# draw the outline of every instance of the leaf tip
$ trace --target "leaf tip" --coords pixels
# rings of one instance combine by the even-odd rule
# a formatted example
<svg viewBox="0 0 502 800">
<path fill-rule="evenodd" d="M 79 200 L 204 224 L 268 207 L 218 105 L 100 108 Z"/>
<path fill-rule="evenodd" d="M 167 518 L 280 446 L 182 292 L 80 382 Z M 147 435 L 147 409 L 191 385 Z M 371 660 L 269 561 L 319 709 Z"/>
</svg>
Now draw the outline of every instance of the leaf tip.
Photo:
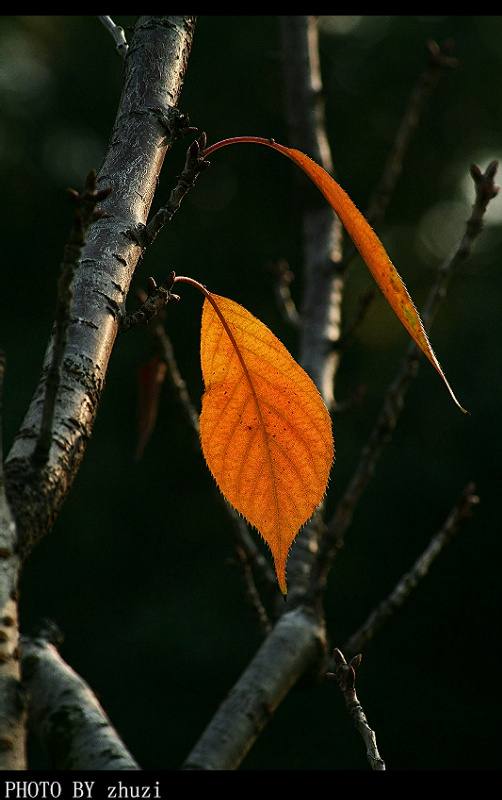
<svg viewBox="0 0 502 800">
<path fill-rule="evenodd" d="M 462 407 L 455 395 L 434 353 L 426 336 L 424 346 L 419 345 L 442 379 L 452 399 L 458 408 L 465 414 L 471 415 L 466 409 Z"/>
<path fill-rule="evenodd" d="M 280 591 L 285 600 L 287 596 L 287 590 L 286 573 L 285 562 L 279 563 L 277 559 L 273 553 L 274 557 L 274 564 L 277 581 Z"/>
<path fill-rule="evenodd" d="M 449 392 L 454 402 L 461 411 L 465 414 L 470 415 L 470 412 L 461 406 L 443 373 L 441 371 L 441 374 Z"/>
</svg>

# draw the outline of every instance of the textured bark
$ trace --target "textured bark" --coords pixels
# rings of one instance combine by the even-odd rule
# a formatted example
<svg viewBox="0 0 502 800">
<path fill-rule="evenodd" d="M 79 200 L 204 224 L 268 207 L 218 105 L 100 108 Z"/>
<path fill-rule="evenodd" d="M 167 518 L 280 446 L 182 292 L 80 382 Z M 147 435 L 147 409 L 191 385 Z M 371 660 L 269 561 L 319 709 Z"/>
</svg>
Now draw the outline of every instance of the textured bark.
<svg viewBox="0 0 502 800">
<path fill-rule="evenodd" d="M 24 701 L 25 695 L 21 683 L 18 608 L 17 598 L 20 561 L 17 549 L 17 528 L 4 491 L 2 431 L 3 400 L 3 381 L 5 369 L 4 353 L 0 349 L 0 771 L 26 769 L 26 705 Z"/>
<path fill-rule="evenodd" d="M 336 371 L 339 363 L 339 352 L 335 346 L 340 336 L 343 275 L 338 268 L 341 259 L 342 225 L 317 188 L 302 172 L 298 169 L 300 207 L 302 215 L 304 291 L 300 316 L 300 344 L 298 361 L 315 383 L 329 410 L 335 405 L 334 387 Z M 329 173 L 333 172 L 332 158 L 325 127 L 322 82 L 319 59 L 318 25 L 315 17 L 298 15 L 279 17 L 286 112 L 290 145 L 308 155 Z M 312 591 L 311 572 L 317 554 L 320 535 L 317 516 L 299 532 L 289 554 L 287 570 L 288 580 L 288 608 L 305 602 L 312 609 L 317 602 L 316 591 Z"/>
<path fill-rule="evenodd" d="M 33 637 L 21 637 L 23 654 L 22 659 L 24 683 L 31 696 L 30 723 L 36 730 L 41 742 L 49 754 L 54 769 L 89 770 L 139 770 L 138 765 L 116 733 L 96 697 L 84 680 L 66 664 L 51 641 L 55 631 L 53 625 L 47 624 Z"/>
<path fill-rule="evenodd" d="M 139 17 L 126 61 L 124 87 L 107 154 L 98 176 L 98 189 L 111 184 L 113 192 L 102 205 L 108 215 L 92 225 L 73 284 L 73 305 L 62 369 L 61 382 L 55 410 L 52 444 L 46 464 L 40 469 L 33 466 L 32 457 L 40 427 L 41 413 L 48 369 L 51 362 L 53 335 L 49 342 L 40 381 L 19 432 L 5 463 L 5 480 L 10 504 L 19 529 L 21 550 L 25 553 L 49 530 L 72 485 L 90 437 L 104 385 L 109 360 L 130 283 L 141 253 L 141 245 L 128 232 L 146 223 L 166 151 L 180 134 L 177 106 L 194 32 L 195 17 Z"/>
<path fill-rule="evenodd" d="M 322 671 L 326 649 L 323 613 L 311 585 L 310 578 L 318 547 L 319 532 L 316 517 L 297 536 L 288 559 L 288 593 L 286 605 L 281 597 L 277 602 L 278 620 L 246 670 L 242 674 L 217 712 L 186 761 L 185 768 L 208 769 L 236 769 L 279 704 L 299 679 L 307 673 L 316 674 Z M 340 260 L 341 228 L 339 221 L 315 186 L 299 174 L 304 240 L 304 272 L 305 290 L 300 317 L 301 341 L 299 362 L 314 380 L 328 408 L 334 405 L 334 378 L 339 355 L 333 346 L 340 334 L 340 311 L 342 278 L 335 269 Z M 312 16 L 280 17 L 280 26 L 285 89 L 285 100 L 291 146 L 304 152 L 331 172 L 332 162 L 324 126 L 320 92 L 322 86 L 318 58 L 317 22 Z"/>
<path fill-rule="evenodd" d="M 334 379 L 339 360 L 338 353 L 334 346 L 340 335 L 343 278 L 336 268 L 340 261 L 342 228 L 339 220 L 313 183 L 299 172 L 303 233 L 304 260 L 303 269 L 305 287 L 301 311 L 301 336 L 299 360 L 318 388 L 328 408 L 334 407 Z M 280 25 L 286 113 L 291 146 L 307 154 L 329 173 L 333 173 L 333 164 L 325 127 L 318 43 L 318 27 L 316 17 L 298 16 L 280 17 Z"/>
<path fill-rule="evenodd" d="M 281 618 L 254 657 L 211 721 L 185 763 L 184 769 L 229 770 L 237 768 L 266 724 L 273 715 L 279 704 L 302 676 L 325 655 L 324 629 L 317 618 L 297 608 Z"/>
<path fill-rule="evenodd" d="M 19 560 L 16 550 L 17 533 L 15 523 L 7 503 L 0 474 L 0 771 L 26 769 L 26 758 L 25 741 L 26 705 L 24 701 L 24 693 L 21 684 L 18 615 L 17 590 L 19 571 Z M 0 472 L 1 474 L 1 447 L 0 449 Z"/>
</svg>

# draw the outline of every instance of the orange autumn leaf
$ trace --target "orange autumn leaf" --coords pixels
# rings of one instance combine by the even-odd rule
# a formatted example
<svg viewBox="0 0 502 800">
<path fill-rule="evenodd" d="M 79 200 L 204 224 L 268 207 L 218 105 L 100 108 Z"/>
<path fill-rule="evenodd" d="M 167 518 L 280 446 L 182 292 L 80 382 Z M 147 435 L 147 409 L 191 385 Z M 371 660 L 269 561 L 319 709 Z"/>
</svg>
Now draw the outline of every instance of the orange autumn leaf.
<svg viewBox="0 0 502 800">
<path fill-rule="evenodd" d="M 287 156 L 303 170 L 318 187 L 338 216 L 360 253 L 379 287 L 398 318 L 440 375 L 456 405 L 467 414 L 456 398 L 441 368 L 429 341 L 420 317 L 402 280 L 390 259 L 381 241 L 347 194 L 331 176 L 319 165 L 300 151 L 278 144 L 275 140 L 249 136 L 243 136 L 224 140 L 208 147 L 204 152 L 205 159 L 217 149 L 228 144 L 243 142 L 262 144 L 272 148 Z"/>
<path fill-rule="evenodd" d="M 201 364 L 205 387 L 199 424 L 202 448 L 209 468 L 225 498 L 264 538 L 271 550 L 281 591 L 286 594 L 286 561 L 290 547 L 299 529 L 312 515 L 324 496 L 334 455 L 330 416 L 313 382 L 269 329 L 242 306 L 227 298 L 207 293 L 203 308 L 201 335 Z"/>
</svg>

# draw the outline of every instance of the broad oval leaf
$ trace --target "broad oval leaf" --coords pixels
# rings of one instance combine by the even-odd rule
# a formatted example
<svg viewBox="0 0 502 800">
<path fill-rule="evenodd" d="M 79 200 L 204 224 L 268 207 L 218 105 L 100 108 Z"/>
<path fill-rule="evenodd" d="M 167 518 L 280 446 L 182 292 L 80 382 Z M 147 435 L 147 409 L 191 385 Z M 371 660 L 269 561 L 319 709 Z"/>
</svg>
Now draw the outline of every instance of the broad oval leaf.
<svg viewBox="0 0 502 800">
<path fill-rule="evenodd" d="M 200 418 L 200 434 L 202 447 L 208 466 L 225 498 L 264 538 L 271 550 L 281 591 L 286 594 L 286 561 L 290 547 L 299 529 L 312 515 L 324 496 L 334 455 L 334 449 L 330 416 L 322 399 L 313 382 L 272 332 L 260 321 L 235 301 L 210 293 L 204 301 L 201 334 L 201 364 L 205 387 Z"/>
</svg>

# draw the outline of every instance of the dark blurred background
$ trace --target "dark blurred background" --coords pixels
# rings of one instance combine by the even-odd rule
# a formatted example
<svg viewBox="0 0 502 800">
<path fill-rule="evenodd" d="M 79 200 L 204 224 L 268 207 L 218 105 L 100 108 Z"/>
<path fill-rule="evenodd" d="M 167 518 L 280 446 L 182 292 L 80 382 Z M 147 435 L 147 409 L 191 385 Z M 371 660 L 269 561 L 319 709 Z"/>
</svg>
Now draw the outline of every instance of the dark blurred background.
<svg viewBox="0 0 502 800">
<path fill-rule="evenodd" d="M 357 510 L 328 585 L 327 618 L 332 644 L 340 647 L 415 560 L 444 521 L 466 482 L 475 481 L 482 501 L 403 608 L 364 651 L 357 689 L 389 769 L 495 769 L 500 767 L 500 471 L 502 197 L 493 202 L 474 252 L 455 276 L 431 332 L 432 343 L 455 393 L 472 416 L 461 415 L 432 367 L 423 361 L 396 431 Z M 73 490 L 53 529 L 27 562 L 21 585 L 21 617 L 24 632 L 42 616 L 52 617 L 65 633 L 62 655 L 90 684 L 143 769 L 177 769 L 262 640 L 244 597 L 240 574 L 225 562 L 232 556 L 232 530 L 194 439 L 168 386 L 162 392 L 157 429 L 140 462 L 135 462 L 138 369 L 154 354 L 153 339 L 145 329 L 118 339 L 93 437 Z M 338 180 L 362 210 L 377 182 L 410 93 L 426 63 L 426 41 L 454 38 L 458 68 L 444 74 L 426 107 L 385 221 L 377 229 L 419 308 L 438 267 L 461 236 L 474 196 L 468 167 L 473 160 L 482 168 L 502 155 L 502 17 L 494 16 L 323 17 L 321 46 L 328 128 Z M 0 212 L 2 221 L 1 314 L 0 340 L 8 357 L 4 402 L 4 449 L 7 453 L 35 386 L 52 323 L 59 266 L 71 218 L 66 186 L 81 189 L 90 167 L 100 168 L 122 89 L 122 64 L 104 27 L 93 16 L 0 17 Z M 267 148 L 236 146 L 213 154 L 212 165 L 143 260 L 132 288 L 145 287 L 149 274 L 162 281 L 173 268 L 242 303 L 269 325 L 295 354 L 296 336 L 277 312 L 268 265 L 284 257 L 295 274 L 293 297 L 302 298 L 301 251 L 294 165 Z M 179 107 L 210 140 L 251 133 L 288 144 L 284 118 L 277 18 L 270 16 L 201 16 Z M 336 686 L 294 689 L 243 762 L 242 769 L 368 769 L 362 742 L 351 724 Z M 407 343 L 406 334 L 379 295 L 342 361 L 335 391 L 341 402 L 363 384 L 368 388 L 363 405 L 335 422 L 336 461 L 330 487 L 329 508 L 345 489 Z M 180 304 L 169 307 L 166 324 L 183 375 L 198 406 L 202 390 L 198 356 L 201 297 L 184 285 Z M 167 157 L 154 207 L 167 198 L 184 163 L 187 142 L 179 142 Z M 351 269 L 346 286 L 346 319 L 373 280 L 360 260 Z M 32 745 L 32 766 L 46 768 L 45 755 Z M 115 17 L 117 25 L 134 25 L 135 17 Z"/>
</svg>

